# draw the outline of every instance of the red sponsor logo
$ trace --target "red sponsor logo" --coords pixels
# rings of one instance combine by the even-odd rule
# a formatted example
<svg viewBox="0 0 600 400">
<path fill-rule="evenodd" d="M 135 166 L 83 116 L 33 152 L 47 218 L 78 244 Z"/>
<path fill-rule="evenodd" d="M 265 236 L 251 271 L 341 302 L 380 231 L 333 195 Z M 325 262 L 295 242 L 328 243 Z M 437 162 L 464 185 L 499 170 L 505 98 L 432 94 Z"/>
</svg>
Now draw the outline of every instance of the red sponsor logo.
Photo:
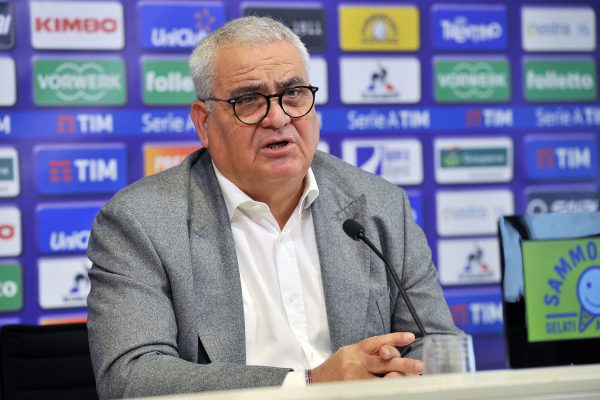
<svg viewBox="0 0 600 400">
<path fill-rule="evenodd" d="M 101 19 L 93 18 L 87 18 L 41 17 L 36 17 L 34 26 L 36 32 L 63 33 L 73 32 L 80 33 L 96 33 L 100 32 L 107 33 L 114 33 L 118 28 L 118 21 L 113 18 L 105 18 Z"/>
<path fill-rule="evenodd" d="M 10 239 L 14 237 L 15 227 L 12 225 L 6 224 L 2 224 L 4 225 L 0 225 L 0 239 L 6 240 Z"/>
<path fill-rule="evenodd" d="M 54 183 L 59 182 L 72 182 L 73 178 L 73 173 L 72 162 L 69 160 L 54 160 L 49 162 L 49 174 L 50 172 L 49 180 Z"/>
</svg>

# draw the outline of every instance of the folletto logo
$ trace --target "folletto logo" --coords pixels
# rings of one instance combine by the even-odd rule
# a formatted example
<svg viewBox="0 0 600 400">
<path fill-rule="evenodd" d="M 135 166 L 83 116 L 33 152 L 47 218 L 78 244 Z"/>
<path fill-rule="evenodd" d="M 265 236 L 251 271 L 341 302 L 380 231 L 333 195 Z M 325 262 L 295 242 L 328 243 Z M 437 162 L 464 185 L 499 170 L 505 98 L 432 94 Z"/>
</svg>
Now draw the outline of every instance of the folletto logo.
<svg viewBox="0 0 600 400">
<path fill-rule="evenodd" d="M 32 46 L 36 49 L 62 49 L 71 50 L 82 49 L 105 50 L 116 50 L 124 48 L 124 31 L 123 8 L 122 3 L 115 1 L 30 1 L 30 21 Z"/>
<path fill-rule="evenodd" d="M 507 15 L 505 6 L 463 6 L 433 5 L 432 10 L 433 30 L 433 39 L 435 47 L 439 49 L 458 50 L 495 50 L 506 49 L 508 42 Z"/>
<path fill-rule="evenodd" d="M 34 61 L 34 100 L 36 105 L 47 106 L 63 105 L 76 106 L 99 105 L 123 105 L 126 101 L 126 81 L 124 64 L 122 60 L 75 60 L 67 59 L 57 60 L 39 59 Z"/>
<path fill-rule="evenodd" d="M 539 7 L 522 7 L 521 14 L 522 48 L 527 51 L 563 51 L 567 52 L 586 51 L 594 51 L 596 47 L 596 18 L 594 10 L 590 7 L 583 6 L 573 7 Z"/>
<path fill-rule="evenodd" d="M 142 72 L 144 80 L 143 100 L 146 105 L 184 105 L 189 104 L 196 98 L 193 82 L 189 72 L 188 63 L 187 59 L 144 59 L 142 62 Z"/>
<path fill-rule="evenodd" d="M 340 31 L 340 47 L 345 51 L 414 51 L 420 48 L 420 39 L 419 8 L 411 6 L 369 7 L 349 5 L 343 5 L 339 7 Z"/>
<path fill-rule="evenodd" d="M 108 193 L 116 192 L 127 184 L 127 153 L 124 145 L 119 144 L 109 145 L 67 147 L 47 146 L 39 146 L 35 150 L 38 192 L 44 194 Z"/>
<path fill-rule="evenodd" d="M 14 47 L 15 41 L 15 24 L 14 7 L 12 3 L 2 2 L 0 5 L 0 49 L 10 49 Z"/>
<path fill-rule="evenodd" d="M 346 140 L 342 142 L 342 151 L 343 159 L 347 162 L 369 172 L 376 174 L 393 183 L 398 184 L 420 184 L 423 180 L 422 149 L 420 140 L 406 139 L 371 140 Z"/>
<path fill-rule="evenodd" d="M 563 59 L 526 59 L 523 64 L 524 88 L 524 93 L 526 100 L 532 102 L 555 101 L 594 101 L 597 97 L 597 78 L 595 61 L 591 59 Z"/>
<path fill-rule="evenodd" d="M 38 207 L 37 211 L 38 229 L 38 244 L 40 252 L 46 254 L 75 253 L 82 253 L 86 252 L 89 237 L 93 221 L 102 204 L 93 204 L 68 204 L 47 206 L 43 205 Z"/>
<path fill-rule="evenodd" d="M 437 102 L 456 103 L 489 102 L 506 102 L 511 99 L 510 82 L 511 84 L 509 62 L 504 59 L 445 59 L 439 58 L 434 60 L 435 78 L 435 98 Z"/>
<path fill-rule="evenodd" d="M 179 49 L 188 50 L 192 48 L 207 35 L 225 22 L 226 18 L 224 5 L 220 3 L 190 4 L 160 1 L 149 2 L 143 1 L 139 5 L 139 16 L 140 38 L 142 46 L 147 49 L 159 48 L 166 49 Z"/>
<path fill-rule="evenodd" d="M 559 137 L 532 136 L 526 137 L 526 160 L 527 176 L 532 179 L 548 180 L 561 178 L 578 179 L 591 179 L 596 177 L 598 173 L 598 148 L 596 138 L 592 135 L 570 135 Z"/>
</svg>

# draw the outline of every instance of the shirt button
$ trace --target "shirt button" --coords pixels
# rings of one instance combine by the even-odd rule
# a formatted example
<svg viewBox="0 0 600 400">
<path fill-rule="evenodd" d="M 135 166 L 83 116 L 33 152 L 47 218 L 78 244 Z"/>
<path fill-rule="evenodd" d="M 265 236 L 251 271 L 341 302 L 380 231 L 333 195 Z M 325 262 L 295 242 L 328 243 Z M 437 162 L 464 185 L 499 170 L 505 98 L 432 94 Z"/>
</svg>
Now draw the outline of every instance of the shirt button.
<svg viewBox="0 0 600 400">
<path fill-rule="evenodd" d="M 288 300 L 290 303 L 294 303 L 297 297 L 297 295 L 293 293 L 292 293 L 288 295 Z"/>
</svg>

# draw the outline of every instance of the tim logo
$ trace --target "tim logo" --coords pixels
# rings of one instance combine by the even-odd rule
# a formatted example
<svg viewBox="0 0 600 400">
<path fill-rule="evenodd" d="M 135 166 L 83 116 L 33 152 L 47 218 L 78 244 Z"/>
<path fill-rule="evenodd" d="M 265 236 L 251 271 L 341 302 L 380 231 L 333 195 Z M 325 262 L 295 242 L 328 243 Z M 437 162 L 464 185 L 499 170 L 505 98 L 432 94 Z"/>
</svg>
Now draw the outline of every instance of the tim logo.
<svg viewBox="0 0 600 400">
<path fill-rule="evenodd" d="M 447 298 L 448 304 L 455 323 L 458 327 L 468 333 L 497 333 L 502 332 L 503 326 L 503 317 L 502 306 L 498 295 L 488 294 L 465 296 L 464 295 L 458 296 L 448 293 Z"/>
<path fill-rule="evenodd" d="M 43 194 L 80 193 L 112 193 L 127 185 L 127 154 L 123 145 L 109 145 L 96 148 L 58 148 L 49 146 L 36 148 L 36 157 L 37 179 L 38 191 Z"/>
<path fill-rule="evenodd" d="M 598 152 L 596 139 L 593 137 L 581 137 L 576 139 L 564 139 L 566 140 L 554 139 L 548 140 L 535 138 L 528 141 L 526 145 L 527 153 L 527 173 L 530 178 L 544 179 L 551 178 L 592 178 L 596 177 L 598 168 Z"/>
</svg>

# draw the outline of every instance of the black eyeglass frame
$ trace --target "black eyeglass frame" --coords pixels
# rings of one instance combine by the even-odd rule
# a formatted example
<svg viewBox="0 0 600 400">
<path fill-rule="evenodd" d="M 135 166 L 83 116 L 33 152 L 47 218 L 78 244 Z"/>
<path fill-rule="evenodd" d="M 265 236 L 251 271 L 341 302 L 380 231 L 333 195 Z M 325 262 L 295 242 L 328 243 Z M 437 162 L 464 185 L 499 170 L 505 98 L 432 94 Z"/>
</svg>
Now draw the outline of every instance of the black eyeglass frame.
<svg viewBox="0 0 600 400">
<path fill-rule="evenodd" d="M 203 102 L 211 101 L 224 102 L 230 104 L 237 119 L 242 123 L 248 125 L 255 125 L 260 123 L 269 114 L 271 102 L 270 99 L 276 97 L 281 108 L 285 114 L 292 118 L 301 118 L 308 114 L 314 107 L 315 101 L 315 94 L 319 88 L 311 85 L 299 85 L 297 86 L 289 87 L 277 93 L 265 95 L 257 92 L 247 93 L 228 99 L 221 99 L 212 97 L 199 100 Z M 252 123 L 244 122 L 237 114 L 235 104 L 241 99 L 250 95 L 256 95 L 261 96 L 266 99 L 267 105 L 264 115 L 256 122 Z M 297 116 L 293 116 L 287 113 L 283 105 L 283 97 L 287 92 L 299 88 L 308 89 L 312 94 L 312 101 L 311 105 L 303 115 Z"/>
</svg>

